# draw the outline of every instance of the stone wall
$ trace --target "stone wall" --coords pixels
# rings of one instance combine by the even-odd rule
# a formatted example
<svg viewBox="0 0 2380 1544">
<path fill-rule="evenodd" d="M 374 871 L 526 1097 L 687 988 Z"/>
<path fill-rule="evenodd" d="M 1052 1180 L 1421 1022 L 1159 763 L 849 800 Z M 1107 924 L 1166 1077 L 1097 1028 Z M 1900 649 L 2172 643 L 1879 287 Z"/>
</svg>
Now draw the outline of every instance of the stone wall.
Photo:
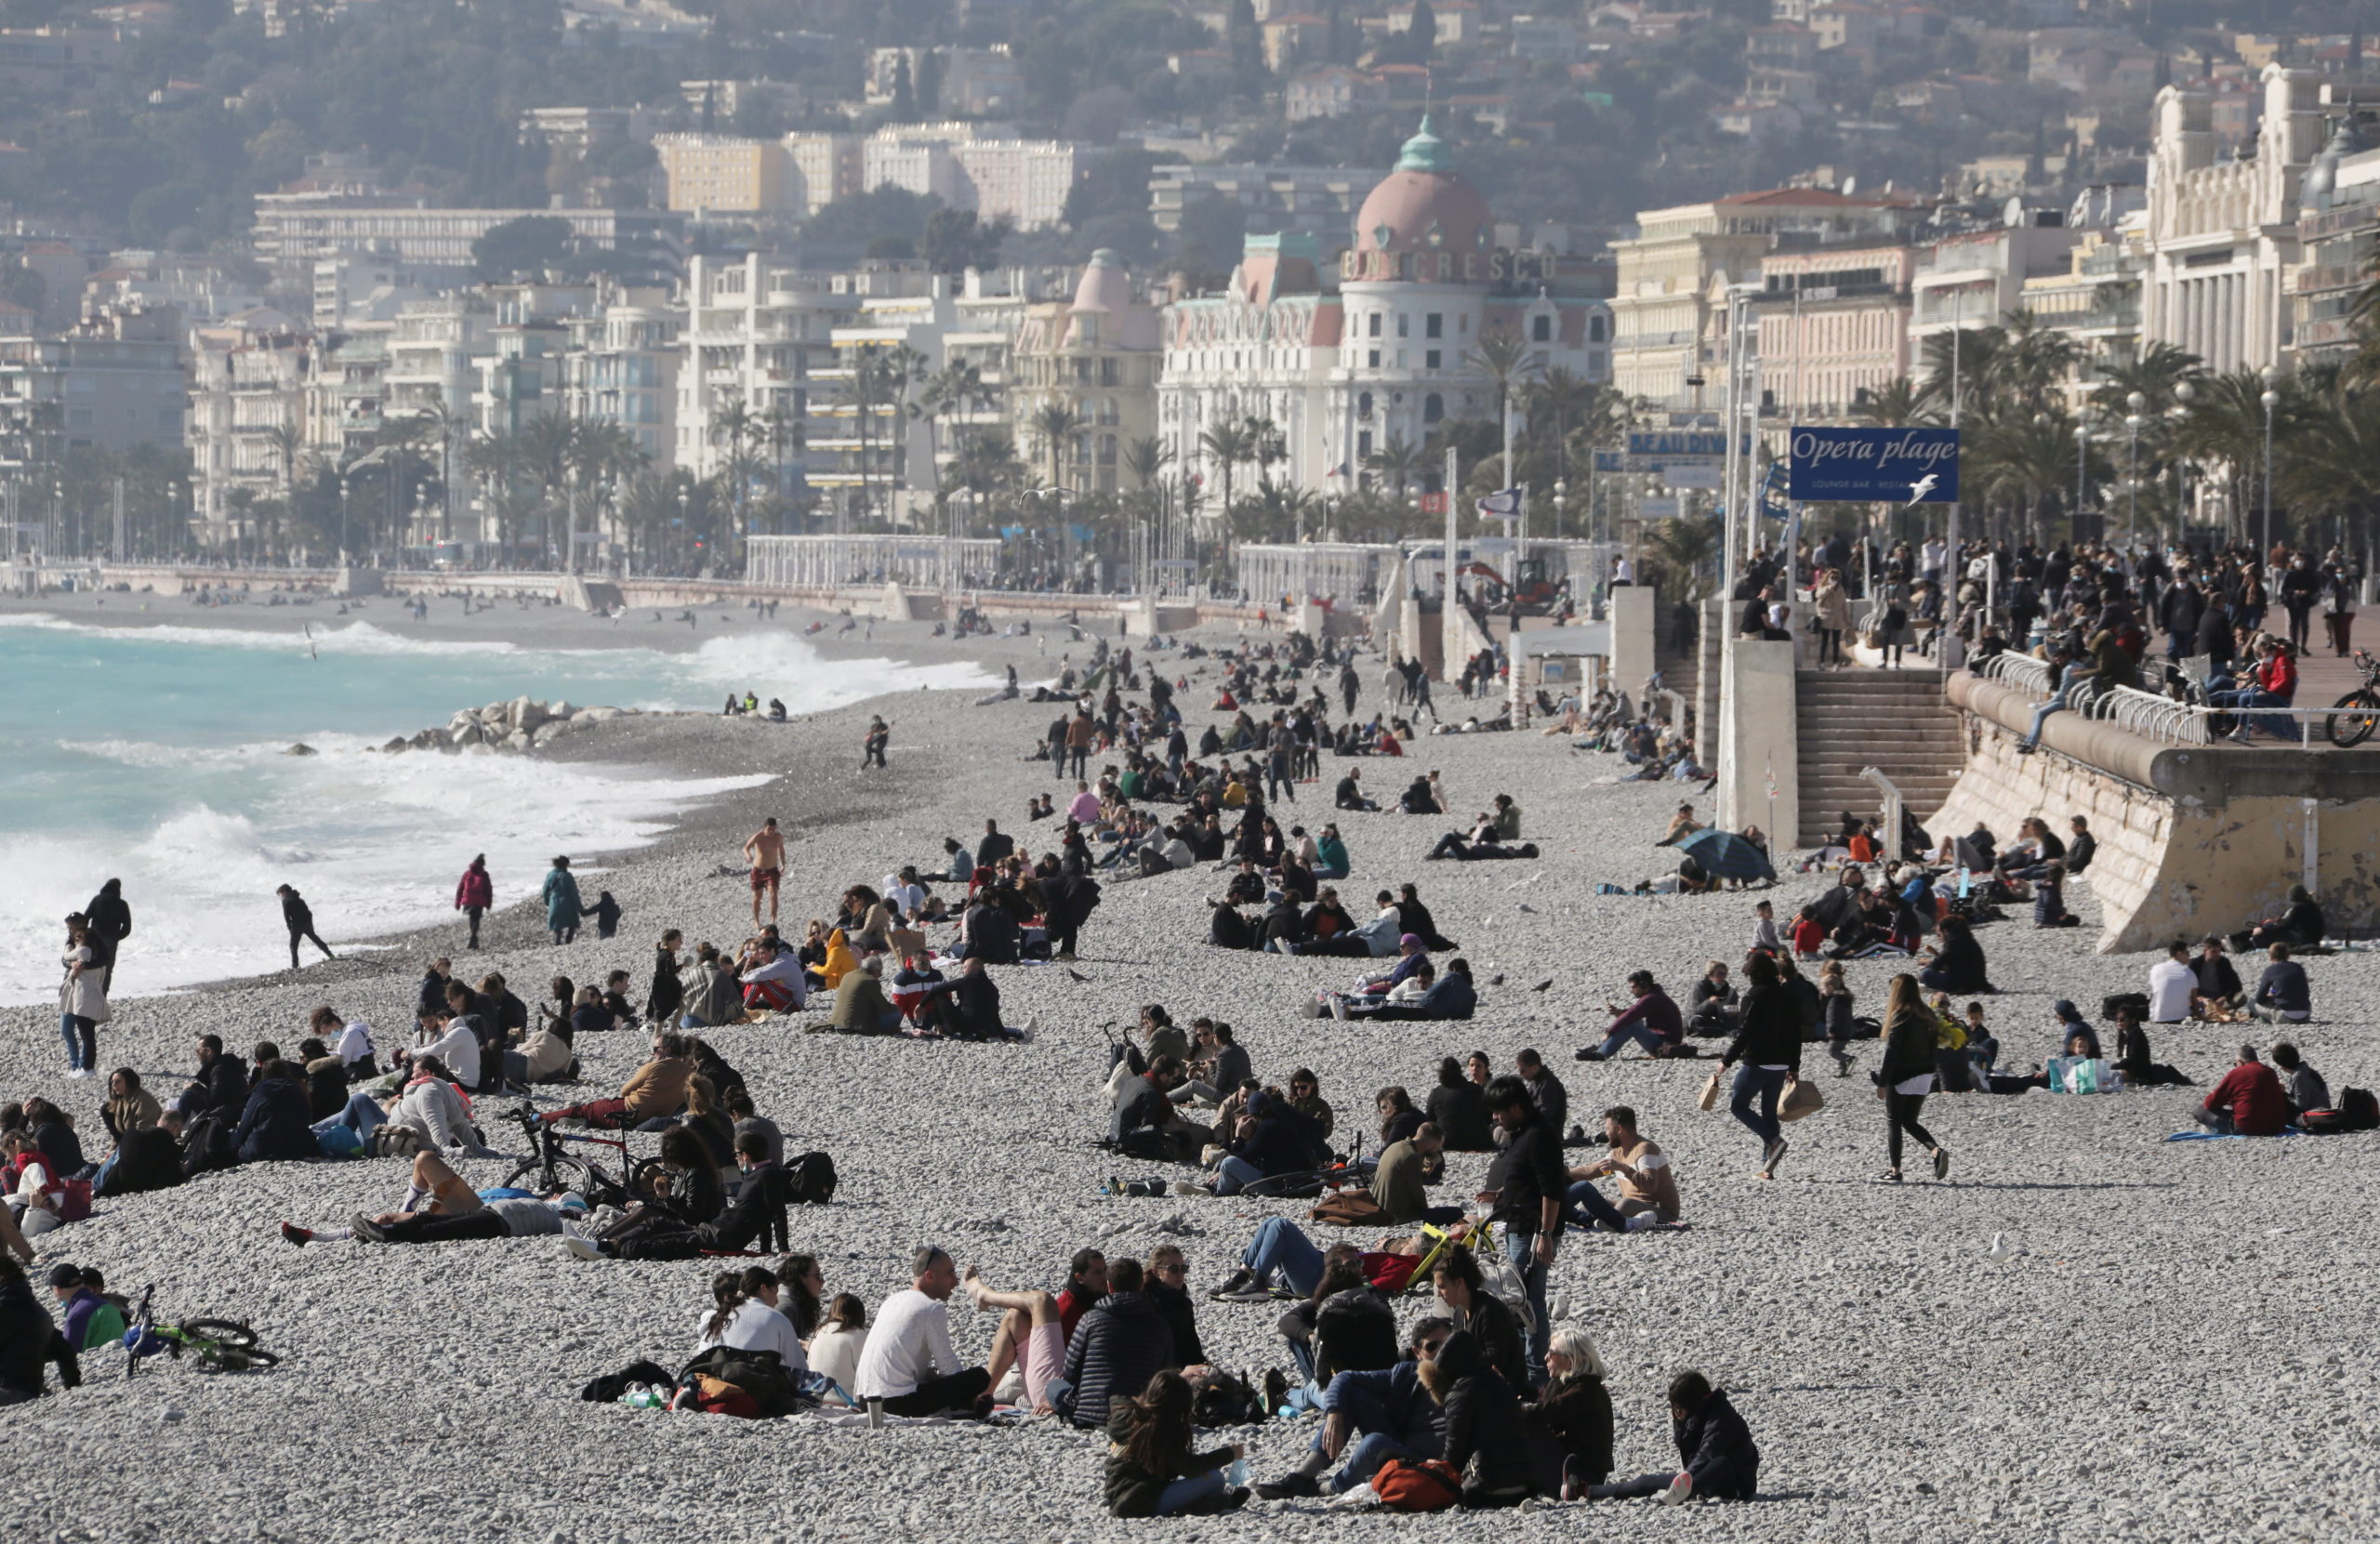
<svg viewBox="0 0 2380 1544">
<path fill-rule="evenodd" d="M 1794 644 L 1730 637 L 1723 645 L 1723 678 L 1719 696 L 1717 824 L 1733 831 L 1758 825 L 1770 836 L 1770 851 L 1780 853 L 1792 845 L 1800 825 L 1798 778 L 1799 760 Z M 1778 789 L 1773 800 L 1766 791 L 1772 777 Z"/>
<path fill-rule="evenodd" d="M 1656 671 L 1658 593 L 1649 584 L 1615 587 L 1609 593 L 1608 612 L 1610 621 L 1612 684 L 1634 702 L 1642 695 L 1646 680 Z"/>
<path fill-rule="evenodd" d="M 2086 882 L 2102 905 L 2101 953 L 2154 949 L 2172 940 L 2234 931 L 2282 909 L 2291 885 L 2308 881 L 2335 932 L 2369 936 L 2380 916 L 2380 757 L 2363 753 L 2169 746 L 2065 712 L 2047 719 L 2041 753 L 2020 757 L 2016 743 L 2030 719 L 2033 702 L 2017 691 L 1960 672 L 1949 678 L 1949 696 L 1963 712 L 1968 749 L 1965 768 L 1929 832 L 1963 834 L 1981 821 L 2003 845 L 2014 840 L 2020 821 L 2038 814 L 2064 838 L 2069 815 L 2082 814 L 2098 840 Z"/>
</svg>

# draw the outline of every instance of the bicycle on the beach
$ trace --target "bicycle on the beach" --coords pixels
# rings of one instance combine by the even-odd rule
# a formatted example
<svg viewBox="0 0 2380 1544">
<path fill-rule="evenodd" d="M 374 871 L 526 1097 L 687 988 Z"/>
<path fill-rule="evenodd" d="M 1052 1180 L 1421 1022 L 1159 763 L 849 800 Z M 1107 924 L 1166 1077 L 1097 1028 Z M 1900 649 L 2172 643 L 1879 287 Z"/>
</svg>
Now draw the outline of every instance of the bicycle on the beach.
<svg viewBox="0 0 2380 1544">
<path fill-rule="evenodd" d="M 660 1182 L 669 1167 L 657 1158 L 633 1158 L 625 1136 L 602 1136 L 588 1132 L 561 1130 L 542 1119 L 532 1106 L 518 1106 L 506 1117 L 522 1128 L 534 1155 L 521 1162 L 504 1182 L 507 1188 L 524 1190 L 544 1196 L 575 1190 L 591 1205 L 609 1204 L 624 1207 L 631 1202 L 655 1199 L 666 1187 Z M 615 1148 L 620 1155 L 621 1172 L 616 1177 L 601 1167 L 593 1157 L 582 1157 L 564 1151 L 566 1143 Z"/>
<path fill-rule="evenodd" d="M 2380 726 L 2380 664 L 2368 650 L 2358 649 L 2351 657 L 2363 678 L 2362 685 L 2338 699 L 2325 723 L 2326 737 L 2338 748 L 2351 748 L 2370 738 Z"/>
<path fill-rule="evenodd" d="M 162 1351 L 178 1359 L 188 1351 L 200 1372 L 209 1373 L 265 1370 L 279 1365 L 279 1355 L 258 1348 L 258 1336 L 248 1323 L 199 1317 L 163 1326 L 153 1322 L 153 1287 L 145 1288 L 122 1341 L 127 1350 L 126 1376 L 129 1381 L 143 1358 Z"/>
</svg>

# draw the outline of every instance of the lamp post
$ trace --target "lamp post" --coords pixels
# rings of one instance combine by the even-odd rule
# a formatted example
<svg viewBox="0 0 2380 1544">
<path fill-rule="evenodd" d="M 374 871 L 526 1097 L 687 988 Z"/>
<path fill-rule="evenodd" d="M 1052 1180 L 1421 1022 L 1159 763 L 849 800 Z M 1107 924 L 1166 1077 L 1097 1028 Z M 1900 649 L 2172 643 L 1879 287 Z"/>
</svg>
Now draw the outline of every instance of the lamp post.
<svg viewBox="0 0 2380 1544">
<path fill-rule="evenodd" d="M 1559 540 L 1563 534 L 1564 510 L 1567 497 L 1567 480 L 1557 478 L 1553 489 L 1554 510 L 1554 536 Z"/>
<path fill-rule="evenodd" d="M 2078 416 L 2075 433 L 2077 444 L 2077 493 L 2073 514 L 2077 523 L 2082 519 L 2087 496 L 2087 455 L 2092 437 L 2090 426 L 2087 421 Z"/>
<path fill-rule="evenodd" d="M 2127 487 L 2127 522 L 2125 535 L 2127 545 L 2137 540 L 2137 442 L 2139 431 L 2145 420 L 2141 412 L 2146 404 L 2146 396 L 2135 390 L 2126 399 L 2128 413 L 2124 421 L 2128 434 Z"/>
<path fill-rule="evenodd" d="M 681 544 L 684 539 L 683 534 L 689 504 L 689 491 L 682 483 L 677 491 L 676 501 L 679 512 L 677 525 L 681 534 Z"/>
<path fill-rule="evenodd" d="M 2262 538 L 2263 561 L 2268 561 L 2272 545 L 2272 492 L 2275 413 L 2281 400 L 2275 386 L 2277 376 L 2274 367 L 2267 366 L 2260 372 L 2265 388 L 2260 399 L 2265 414 L 2264 471 L 2262 501 Z"/>
<path fill-rule="evenodd" d="M 339 562 L 342 567 L 347 565 L 350 542 L 349 509 L 350 504 L 350 479 L 343 474 L 339 482 L 340 533 L 339 548 Z"/>
</svg>

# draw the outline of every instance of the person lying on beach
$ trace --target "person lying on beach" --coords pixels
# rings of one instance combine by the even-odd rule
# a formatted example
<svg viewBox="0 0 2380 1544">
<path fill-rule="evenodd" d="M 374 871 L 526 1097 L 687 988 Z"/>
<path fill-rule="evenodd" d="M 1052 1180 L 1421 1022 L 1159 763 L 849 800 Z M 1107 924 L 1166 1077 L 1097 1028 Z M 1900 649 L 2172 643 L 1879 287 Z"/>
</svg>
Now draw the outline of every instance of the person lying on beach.
<svg viewBox="0 0 2380 1544">
<path fill-rule="evenodd" d="M 511 1198 L 485 1202 L 450 1165 L 427 1150 L 415 1156 L 407 1194 L 398 1209 L 375 1215 L 356 1214 L 348 1225 L 306 1227 L 286 1221 L 278 1225 L 281 1235 L 294 1246 L 337 1240 L 394 1244 L 433 1243 L 562 1234 L 564 1216 L 584 1214 L 585 1199 L 573 1194 L 548 1200 Z"/>
</svg>

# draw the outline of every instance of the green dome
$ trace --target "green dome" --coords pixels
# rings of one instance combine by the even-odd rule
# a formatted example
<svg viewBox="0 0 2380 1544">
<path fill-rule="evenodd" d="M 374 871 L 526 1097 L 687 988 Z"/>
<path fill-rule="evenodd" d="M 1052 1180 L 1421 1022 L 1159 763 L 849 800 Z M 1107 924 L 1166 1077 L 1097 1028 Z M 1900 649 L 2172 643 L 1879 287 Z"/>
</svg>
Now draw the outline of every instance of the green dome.
<svg viewBox="0 0 2380 1544">
<path fill-rule="evenodd" d="M 1451 176 L 1455 169 L 1451 153 L 1446 142 L 1435 135 L 1429 115 L 1425 112 L 1416 135 L 1405 142 L 1395 170 L 1421 172 L 1444 176 Z"/>
</svg>

